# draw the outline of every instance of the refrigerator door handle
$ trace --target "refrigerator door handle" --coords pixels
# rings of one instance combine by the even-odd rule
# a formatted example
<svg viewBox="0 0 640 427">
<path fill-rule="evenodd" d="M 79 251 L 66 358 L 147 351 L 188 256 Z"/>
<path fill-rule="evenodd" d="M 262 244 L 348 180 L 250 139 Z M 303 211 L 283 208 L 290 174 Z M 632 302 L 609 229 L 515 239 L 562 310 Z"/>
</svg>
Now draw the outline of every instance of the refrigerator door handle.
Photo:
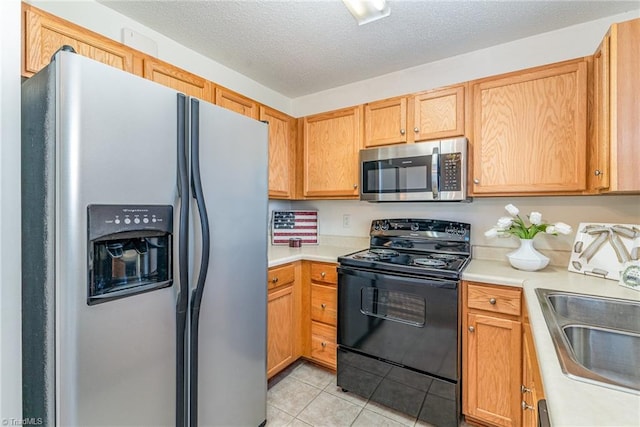
<svg viewBox="0 0 640 427">
<path fill-rule="evenodd" d="M 179 278 L 179 291 L 176 304 L 176 427 L 187 426 L 187 386 L 186 379 L 187 371 L 185 347 L 186 343 L 186 334 L 189 280 L 188 270 L 189 230 L 189 185 L 186 136 L 187 104 L 186 96 L 182 94 L 177 94 L 177 125 L 178 193 L 180 202 L 178 264 Z"/>
<path fill-rule="evenodd" d="M 189 376 L 190 388 L 189 408 L 190 414 L 189 422 L 191 427 L 197 427 L 198 423 L 198 336 L 199 316 L 201 303 L 209 264 L 210 250 L 210 233 L 208 217 L 202 186 L 199 164 L 199 103 L 197 99 L 191 98 L 190 134 L 191 138 L 191 184 L 192 194 L 196 201 L 201 225 L 202 241 L 201 262 L 196 286 L 191 295 L 190 364 Z"/>
</svg>

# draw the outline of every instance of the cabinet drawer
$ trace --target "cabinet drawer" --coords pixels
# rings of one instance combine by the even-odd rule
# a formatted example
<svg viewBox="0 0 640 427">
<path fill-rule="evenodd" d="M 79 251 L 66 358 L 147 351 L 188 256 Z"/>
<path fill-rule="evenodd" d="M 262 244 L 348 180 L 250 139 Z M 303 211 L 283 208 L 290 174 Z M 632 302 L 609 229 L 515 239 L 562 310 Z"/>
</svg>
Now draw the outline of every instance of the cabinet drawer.
<svg viewBox="0 0 640 427">
<path fill-rule="evenodd" d="M 283 265 L 285 266 L 274 267 L 268 270 L 267 283 L 269 290 L 284 285 L 291 283 L 295 280 L 295 270 L 293 264 Z"/>
<path fill-rule="evenodd" d="M 336 287 L 312 284 L 311 287 L 311 318 L 314 320 L 332 325 L 336 325 L 337 313 L 337 291 Z"/>
<path fill-rule="evenodd" d="M 336 328 L 312 321 L 311 357 L 334 367 L 336 366 Z"/>
<path fill-rule="evenodd" d="M 521 289 L 513 288 L 506 288 L 489 287 L 471 284 L 467 284 L 467 306 L 470 308 L 505 314 L 517 316 L 521 315 Z"/>
<path fill-rule="evenodd" d="M 311 279 L 312 281 L 329 283 L 333 284 L 337 284 L 337 265 L 333 264 L 311 263 Z"/>
</svg>

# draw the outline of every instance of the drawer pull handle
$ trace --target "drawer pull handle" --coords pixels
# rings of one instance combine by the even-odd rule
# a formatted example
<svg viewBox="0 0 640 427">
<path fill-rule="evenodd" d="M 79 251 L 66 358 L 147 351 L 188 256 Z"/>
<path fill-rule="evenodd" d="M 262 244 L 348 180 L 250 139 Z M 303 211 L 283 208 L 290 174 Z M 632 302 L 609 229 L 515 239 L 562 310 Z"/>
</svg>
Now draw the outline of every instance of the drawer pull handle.
<svg viewBox="0 0 640 427">
<path fill-rule="evenodd" d="M 325 348 L 327 344 L 326 342 L 322 342 L 321 345 L 324 349 Z"/>
<path fill-rule="evenodd" d="M 530 393 L 532 391 L 524 385 L 521 385 L 521 392 L 522 394 L 526 393 Z"/>
<path fill-rule="evenodd" d="M 326 304 L 324 303 L 323 304 L 322 302 L 321 307 L 323 310 L 326 308 Z"/>
<path fill-rule="evenodd" d="M 277 283 L 279 279 L 277 278 L 279 277 L 275 277 L 273 278 L 272 279 L 272 283 Z"/>
<path fill-rule="evenodd" d="M 496 300 L 495 298 L 491 298 L 490 297 L 489 302 L 491 305 L 495 305 L 496 304 Z"/>
<path fill-rule="evenodd" d="M 473 333 L 475 330 L 474 326 L 469 326 L 468 328 L 469 332 Z"/>
<path fill-rule="evenodd" d="M 326 274 L 325 272 L 321 272 L 321 277 L 324 278 L 325 278 Z"/>
</svg>

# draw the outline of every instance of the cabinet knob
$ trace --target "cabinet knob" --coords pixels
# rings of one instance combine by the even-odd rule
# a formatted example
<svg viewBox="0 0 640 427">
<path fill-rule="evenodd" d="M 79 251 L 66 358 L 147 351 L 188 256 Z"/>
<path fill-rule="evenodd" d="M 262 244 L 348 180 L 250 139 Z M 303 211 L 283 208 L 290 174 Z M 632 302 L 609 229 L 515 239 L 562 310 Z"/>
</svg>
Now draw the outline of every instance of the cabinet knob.
<svg viewBox="0 0 640 427">
<path fill-rule="evenodd" d="M 417 127 L 415 127 L 414 130 L 415 133 L 418 133 L 419 132 L 419 128 Z"/>
<path fill-rule="evenodd" d="M 474 179 L 473 180 L 474 184 L 480 184 L 480 180 L 476 178 Z"/>
<path fill-rule="evenodd" d="M 323 310 L 326 308 L 326 304 L 324 303 L 323 304 L 322 302 L 321 307 Z"/>
<path fill-rule="evenodd" d="M 496 304 L 496 300 L 495 298 L 491 298 L 490 297 L 489 302 L 491 305 L 495 305 Z"/>
<path fill-rule="evenodd" d="M 326 342 L 322 342 L 321 345 L 324 349 L 325 348 L 327 344 Z"/>
<path fill-rule="evenodd" d="M 357 189 L 358 188 L 358 184 L 353 184 L 353 189 Z"/>
<path fill-rule="evenodd" d="M 322 278 L 325 278 L 326 277 L 326 273 L 325 272 L 321 272 L 321 274 L 320 274 Z"/>
<path fill-rule="evenodd" d="M 522 386 L 521 384 L 521 392 L 522 394 L 526 393 L 530 393 L 532 391 L 523 384 Z"/>
<path fill-rule="evenodd" d="M 469 332 L 472 332 L 472 334 L 475 330 L 474 326 L 469 326 L 468 328 Z"/>
<path fill-rule="evenodd" d="M 598 170 L 595 170 L 594 173 L 595 176 L 599 176 L 602 175 L 602 171 Z"/>
<path fill-rule="evenodd" d="M 272 279 L 272 283 L 277 283 L 279 279 L 277 278 L 279 277 L 275 277 L 273 278 Z"/>
<path fill-rule="evenodd" d="M 406 132 L 405 129 L 400 129 L 400 133 L 401 135 L 405 135 Z"/>
<path fill-rule="evenodd" d="M 521 406 L 523 410 L 533 410 L 536 409 L 532 406 L 527 404 L 527 402 L 523 400 L 521 403 Z"/>
</svg>

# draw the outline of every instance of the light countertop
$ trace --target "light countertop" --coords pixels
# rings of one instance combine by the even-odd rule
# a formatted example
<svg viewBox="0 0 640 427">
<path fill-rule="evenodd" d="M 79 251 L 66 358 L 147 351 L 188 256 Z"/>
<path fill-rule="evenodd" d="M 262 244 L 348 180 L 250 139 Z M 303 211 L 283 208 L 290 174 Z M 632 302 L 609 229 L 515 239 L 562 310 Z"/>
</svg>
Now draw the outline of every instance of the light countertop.
<svg viewBox="0 0 640 427">
<path fill-rule="evenodd" d="M 539 272 L 525 272 L 513 269 L 506 260 L 502 261 L 473 259 L 462 274 L 463 280 L 518 287 L 523 288 L 542 378 L 550 419 L 553 426 L 640 426 L 640 395 L 628 393 L 572 379 L 563 374 L 555 352 L 554 346 L 535 293 L 535 288 L 543 288 L 640 301 L 640 292 L 620 286 L 614 281 L 568 272 L 566 268 L 550 266 Z M 299 260 L 307 260 L 329 262 L 337 262 L 337 257 L 367 248 L 369 239 L 354 238 L 339 240 L 327 240 L 316 246 L 304 246 L 300 248 L 291 248 L 284 246 L 269 246 L 269 267 Z M 640 355 L 629 355 L 629 357 L 640 357 Z"/>
</svg>

